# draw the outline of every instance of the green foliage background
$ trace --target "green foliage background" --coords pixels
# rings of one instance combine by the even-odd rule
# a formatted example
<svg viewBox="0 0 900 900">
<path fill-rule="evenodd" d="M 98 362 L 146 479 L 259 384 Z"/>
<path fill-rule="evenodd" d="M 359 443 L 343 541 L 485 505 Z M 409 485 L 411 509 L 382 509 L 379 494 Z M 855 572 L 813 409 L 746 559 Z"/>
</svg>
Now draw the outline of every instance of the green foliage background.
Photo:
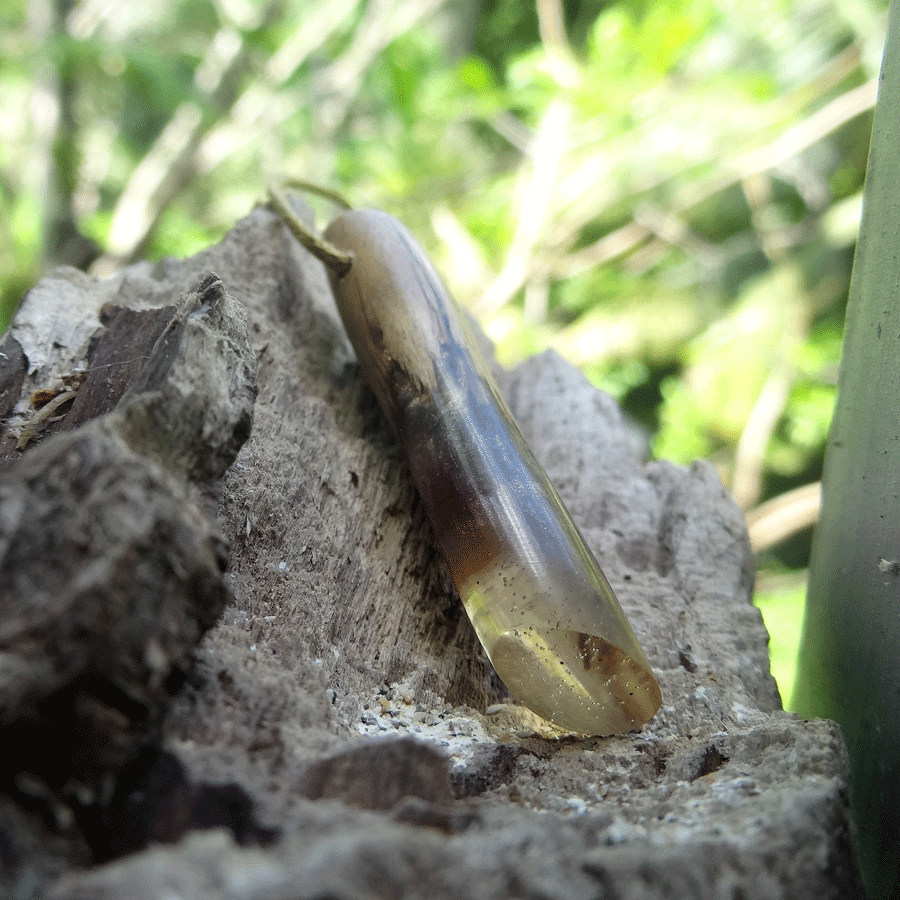
<svg viewBox="0 0 900 900">
<path fill-rule="evenodd" d="M 341 189 L 354 204 L 382 206 L 406 221 L 429 248 L 455 295 L 481 318 L 506 364 L 553 346 L 619 400 L 640 426 L 652 453 L 683 464 L 701 456 L 713 461 L 754 524 L 761 569 L 757 597 L 773 635 L 773 666 L 786 701 L 790 695 L 809 545 L 809 516 L 785 501 L 788 526 L 774 532 L 759 505 L 819 478 L 831 411 L 887 8 L 886 0 L 609 0 L 180 0 L 151 4 L 111 4 L 93 0 L 9 0 L 0 12 L 0 326 L 39 273 L 60 262 L 81 265 L 101 274 L 132 258 L 187 255 L 217 240 L 261 196 L 266 177 L 284 172 Z"/>
</svg>

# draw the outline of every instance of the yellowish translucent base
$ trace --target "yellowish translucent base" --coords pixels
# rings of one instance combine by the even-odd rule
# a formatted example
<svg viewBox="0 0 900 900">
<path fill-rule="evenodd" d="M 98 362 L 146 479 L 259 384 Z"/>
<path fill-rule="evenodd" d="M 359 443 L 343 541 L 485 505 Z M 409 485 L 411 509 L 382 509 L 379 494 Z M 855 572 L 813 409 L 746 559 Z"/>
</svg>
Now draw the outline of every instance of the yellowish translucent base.
<svg viewBox="0 0 900 900">
<path fill-rule="evenodd" d="M 657 712 L 661 704 L 661 691 L 629 627 L 618 625 L 625 620 L 617 603 L 610 609 L 608 600 L 600 591 L 586 598 L 585 592 L 547 594 L 520 570 L 514 574 L 508 566 L 493 566 L 467 581 L 462 598 L 475 628 L 497 672 L 512 694 L 529 709 L 561 728 L 588 735 L 608 735 L 638 729 Z"/>
<path fill-rule="evenodd" d="M 520 702 L 559 727 L 587 734 L 605 735 L 641 727 L 660 707 L 660 692 L 647 661 L 601 569 L 506 407 L 474 340 L 420 246 L 399 222 L 375 210 L 359 210 L 341 214 L 326 231 L 325 238 L 354 256 L 349 272 L 331 278 L 335 297 L 363 371 L 401 443 L 435 535 L 479 638 L 501 678 Z"/>
</svg>

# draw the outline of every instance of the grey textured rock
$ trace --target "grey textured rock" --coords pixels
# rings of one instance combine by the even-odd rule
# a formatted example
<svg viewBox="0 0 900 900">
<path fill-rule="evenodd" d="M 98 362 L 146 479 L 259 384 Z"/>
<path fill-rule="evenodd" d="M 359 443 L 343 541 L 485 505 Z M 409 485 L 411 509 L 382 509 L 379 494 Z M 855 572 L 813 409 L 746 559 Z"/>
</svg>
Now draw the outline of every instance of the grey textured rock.
<svg viewBox="0 0 900 900">
<path fill-rule="evenodd" d="M 765 629 L 750 599 L 754 569 L 743 518 L 709 465 L 644 464 L 615 404 L 553 353 L 532 360 L 501 379 L 514 413 L 606 571 L 660 679 L 664 708 L 641 733 L 601 739 L 563 737 L 511 702 L 489 667 L 452 590 L 398 453 L 355 369 L 320 266 L 295 244 L 273 215 L 260 208 L 239 223 L 221 244 L 185 262 L 168 262 L 153 281 L 144 267 L 121 276 L 117 304 L 151 309 L 162 288 L 181 291 L 204 271 L 215 271 L 248 312 L 260 379 L 253 431 L 227 475 L 219 516 L 233 552 L 228 581 L 235 600 L 199 646 L 196 676 L 170 709 L 159 750 L 178 760 L 198 797 L 203 786 L 237 787 L 255 802 L 242 813 L 273 840 L 263 851 L 232 822 L 218 822 L 236 835 L 188 833 L 177 843 L 65 876 L 54 897 L 162 897 L 175 888 L 193 897 L 664 898 L 839 898 L 860 893 L 851 847 L 845 752 L 835 725 L 785 714 L 768 670 Z M 412 745 L 413 737 L 447 758 Z M 147 814 L 165 815 L 165 802 Z"/>
<path fill-rule="evenodd" d="M 241 850 L 224 831 L 195 832 L 175 848 L 158 847 L 128 858 L 113 866 L 98 869 L 86 876 L 69 876 L 58 883 L 48 896 L 48 900 L 116 900 L 126 896 L 132 900 L 155 900 L 159 898 L 185 897 L 194 900 L 284 900 L 298 896 L 290 891 L 295 885 L 287 870 L 274 859 L 256 850 Z"/>
</svg>

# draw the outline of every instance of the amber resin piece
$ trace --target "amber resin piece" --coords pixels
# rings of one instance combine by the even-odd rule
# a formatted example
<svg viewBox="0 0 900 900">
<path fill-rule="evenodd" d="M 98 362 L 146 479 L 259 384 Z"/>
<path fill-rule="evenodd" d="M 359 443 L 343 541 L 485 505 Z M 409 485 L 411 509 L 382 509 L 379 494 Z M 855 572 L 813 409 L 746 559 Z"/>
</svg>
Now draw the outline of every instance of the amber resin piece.
<svg viewBox="0 0 900 900">
<path fill-rule="evenodd" d="M 496 671 L 518 701 L 561 728 L 589 735 L 607 735 L 639 728 L 657 712 L 662 701 L 658 684 L 611 587 L 539 463 L 535 459 L 499 393 L 465 323 L 416 240 L 399 222 L 381 211 L 362 209 L 341 214 L 325 232 L 324 238 L 354 257 L 348 273 L 331 278 L 336 301 L 363 371 L 405 451 L 417 487 L 469 617 Z"/>
</svg>

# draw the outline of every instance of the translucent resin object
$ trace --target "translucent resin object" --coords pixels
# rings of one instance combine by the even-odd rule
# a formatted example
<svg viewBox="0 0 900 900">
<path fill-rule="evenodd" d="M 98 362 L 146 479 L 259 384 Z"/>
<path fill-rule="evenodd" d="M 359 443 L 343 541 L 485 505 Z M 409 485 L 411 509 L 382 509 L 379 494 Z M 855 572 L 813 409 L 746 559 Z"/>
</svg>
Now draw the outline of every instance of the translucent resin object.
<svg viewBox="0 0 900 900">
<path fill-rule="evenodd" d="M 420 246 L 401 224 L 383 212 L 363 209 L 341 214 L 324 233 L 325 239 L 353 256 L 349 271 L 331 279 L 338 306 L 363 371 L 402 446 L 434 531 L 473 626 L 499 676 L 522 704 L 561 728 L 589 735 L 607 735 L 639 728 L 657 712 L 662 701 L 658 684 L 610 585 L 546 475 L 529 448 L 494 383 L 473 338 Z"/>
</svg>

